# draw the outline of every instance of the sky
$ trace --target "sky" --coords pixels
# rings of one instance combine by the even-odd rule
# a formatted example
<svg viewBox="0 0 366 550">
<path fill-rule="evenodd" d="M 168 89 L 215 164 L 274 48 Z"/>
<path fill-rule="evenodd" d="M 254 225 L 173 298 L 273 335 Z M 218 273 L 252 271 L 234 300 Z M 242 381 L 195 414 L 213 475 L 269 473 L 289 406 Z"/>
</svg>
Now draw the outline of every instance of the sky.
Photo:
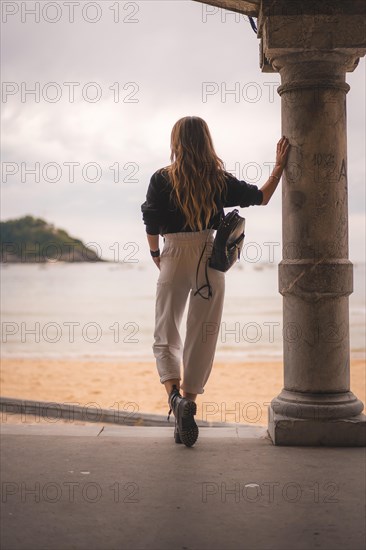
<svg viewBox="0 0 366 550">
<path fill-rule="evenodd" d="M 280 98 L 276 91 L 281 79 L 277 73 L 261 73 L 259 65 L 259 41 L 245 16 L 207 6 L 191 0 L 122 2 L 113 1 L 85 2 L 2 2 L 2 109 L 1 119 L 2 141 L 1 219 L 6 220 L 29 214 L 43 218 L 88 243 L 95 243 L 104 257 L 124 260 L 131 243 L 136 243 L 139 260 L 149 259 L 146 237 L 140 210 L 152 173 L 170 162 L 170 131 L 177 119 L 188 115 L 202 116 L 209 125 L 217 153 L 227 169 L 240 179 L 261 186 L 269 176 L 269 167 L 275 160 L 276 145 L 281 136 Z M 355 72 L 346 74 L 351 88 L 347 98 L 350 260 L 365 261 L 365 59 L 361 59 Z M 246 219 L 246 238 L 255 243 L 274 242 L 278 261 L 281 256 L 281 193 L 279 188 L 267 207 L 250 207 L 241 211 Z M 270 247 L 261 246 L 261 260 L 269 261 Z M 239 97 L 224 91 L 239 90 Z"/>
</svg>

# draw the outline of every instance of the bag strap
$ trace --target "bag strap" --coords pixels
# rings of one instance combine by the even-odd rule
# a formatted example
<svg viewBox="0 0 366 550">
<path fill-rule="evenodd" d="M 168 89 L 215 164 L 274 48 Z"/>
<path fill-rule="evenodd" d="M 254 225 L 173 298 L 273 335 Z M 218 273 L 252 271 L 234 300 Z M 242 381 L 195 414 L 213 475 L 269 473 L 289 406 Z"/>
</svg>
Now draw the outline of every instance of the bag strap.
<svg viewBox="0 0 366 550">
<path fill-rule="evenodd" d="M 212 288 L 209 281 L 208 274 L 208 266 L 209 258 L 206 259 L 205 266 L 205 272 L 206 284 L 202 285 L 201 287 L 197 288 L 198 283 L 198 279 L 199 269 L 202 259 L 204 253 L 207 245 L 207 241 L 210 234 L 211 233 L 208 233 L 203 250 L 202 251 L 197 267 L 196 274 L 196 289 L 198 289 L 194 292 L 194 296 L 198 294 L 202 297 L 202 298 L 207 300 L 211 298 L 213 294 L 212 292 Z M 205 288 L 208 288 L 208 296 L 204 296 L 200 291 Z M 214 225 L 214 221 L 213 220 L 207 229 L 211 229 Z M 222 214 L 221 212 L 221 216 L 222 218 Z"/>
<path fill-rule="evenodd" d="M 212 288 L 209 281 L 208 276 L 208 266 L 209 258 L 206 259 L 205 266 L 205 272 L 206 284 L 202 285 L 201 287 L 197 288 L 198 282 L 198 276 L 200 264 L 207 245 L 207 238 L 202 252 L 197 266 L 196 275 L 196 286 L 197 290 L 194 292 L 194 296 L 198 294 L 203 298 L 207 300 L 211 298 L 212 296 Z M 204 296 L 201 292 L 203 288 L 208 288 L 208 296 Z"/>
</svg>

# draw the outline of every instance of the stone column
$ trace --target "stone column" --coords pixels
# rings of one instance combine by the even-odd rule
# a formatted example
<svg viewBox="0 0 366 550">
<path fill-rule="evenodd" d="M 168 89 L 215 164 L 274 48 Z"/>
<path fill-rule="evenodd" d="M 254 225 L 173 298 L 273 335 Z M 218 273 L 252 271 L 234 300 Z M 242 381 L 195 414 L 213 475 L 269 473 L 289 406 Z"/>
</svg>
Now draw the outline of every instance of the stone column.
<svg viewBox="0 0 366 550">
<path fill-rule="evenodd" d="M 346 95 L 350 88 L 346 82 L 346 72 L 356 69 L 359 57 L 366 54 L 366 0 L 237 0 L 195 0 L 248 15 L 258 16 L 258 35 L 261 39 L 260 60 L 262 72 L 279 72 L 281 76 L 280 94 L 282 99 L 282 133 L 289 138 L 291 145 L 289 162 L 282 179 L 283 195 L 283 259 L 279 267 L 279 289 L 283 297 L 284 357 L 284 388 L 269 406 L 269 432 L 274 443 L 280 445 L 325 445 L 356 446 L 365 445 L 366 416 L 362 414 L 363 404 L 350 390 L 350 367 L 348 297 L 352 290 L 352 265 L 348 258 L 347 157 Z"/>
<path fill-rule="evenodd" d="M 348 258 L 347 153 L 346 98 L 349 87 L 345 80 L 346 72 L 354 70 L 360 56 L 365 54 L 366 48 L 360 48 L 360 18 L 365 19 L 365 9 L 361 7 L 361 14 L 352 14 L 342 22 L 342 13 L 283 13 L 284 2 L 270 4 L 271 12 L 266 11 L 264 1 L 260 18 L 264 70 L 278 71 L 281 76 L 281 85 L 278 90 L 282 101 L 282 134 L 288 136 L 291 146 L 289 161 L 282 179 L 283 207 L 283 259 L 279 267 L 279 290 L 283 297 L 284 359 L 284 388 L 269 406 L 269 434 L 276 445 L 325 445 L 358 446 L 365 445 L 366 416 L 362 414 L 363 404 L 350 390 L 350 366 L 348 298 L 353 289 L 352 265 Z M 318 2 L 319 6 L 329 7 L 330 3 Z M 341 3 L 334 1 L 333 6 Z M 340 47 L 336 47 L 340 38 Z"/>
</svg>

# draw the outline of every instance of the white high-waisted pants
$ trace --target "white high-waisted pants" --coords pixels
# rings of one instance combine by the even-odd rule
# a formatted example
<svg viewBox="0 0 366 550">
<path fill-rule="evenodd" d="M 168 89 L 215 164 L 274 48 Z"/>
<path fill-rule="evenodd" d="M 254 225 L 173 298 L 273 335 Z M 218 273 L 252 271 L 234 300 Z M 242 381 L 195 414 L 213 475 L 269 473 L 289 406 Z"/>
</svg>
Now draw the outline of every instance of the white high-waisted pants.
<svg viewBox="0 0 366 550">
<path fill-rule="evenodd" d="M 190 393 L 202 394 L 212 368 L 222 315 L 225 289 L 225 273 L 207 267 L 209 281 L 212 289 L 212 296 L 208 300 L 194 294 L 196 287 L 196 272 L 199 259 L 207 238 L 207 246 L 200 265 L 198 277 L 198 288 L 206 283 L 205 272 L 205 265 L 214 237 L 214 230 L 208 229 L 202 231 L 173 233 L 166 234 L 160 262 L 160 273 L 157 281 L 155 315 L 155 325 L 153 349 L 161 384 L 170 379 L 181 379 L 180 364 L 183 357 L 183 382 L 180 389 Z M 183 348 L 179 330 L 188 297 L 189 305 L 187 320 L 186 336 Z M 201 291 L 204 296 L 208 296 L 207 287 Z"/>
</svg>

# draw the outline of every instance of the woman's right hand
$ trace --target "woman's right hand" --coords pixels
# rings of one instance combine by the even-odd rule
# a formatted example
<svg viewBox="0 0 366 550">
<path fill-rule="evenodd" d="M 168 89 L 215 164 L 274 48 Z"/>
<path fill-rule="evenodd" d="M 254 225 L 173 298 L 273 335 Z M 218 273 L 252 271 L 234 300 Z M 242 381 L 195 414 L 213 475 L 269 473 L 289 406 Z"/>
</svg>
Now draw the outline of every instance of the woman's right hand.
<svg viewBox="0 0 366 550">
<path fill-rule="evenodd" d="M 287 137 L 283 136 L 278 142 L 276 152 L 276 165 L 280 166 L 283 169 L 286 165 L 290 147 L 289 141 Z"/>
<path fill-rule="evenodd" d="M 154 257 L 152 258 L 154 262 L 160 271 L 160 256 L 157 257 Z"/>
</svg>

